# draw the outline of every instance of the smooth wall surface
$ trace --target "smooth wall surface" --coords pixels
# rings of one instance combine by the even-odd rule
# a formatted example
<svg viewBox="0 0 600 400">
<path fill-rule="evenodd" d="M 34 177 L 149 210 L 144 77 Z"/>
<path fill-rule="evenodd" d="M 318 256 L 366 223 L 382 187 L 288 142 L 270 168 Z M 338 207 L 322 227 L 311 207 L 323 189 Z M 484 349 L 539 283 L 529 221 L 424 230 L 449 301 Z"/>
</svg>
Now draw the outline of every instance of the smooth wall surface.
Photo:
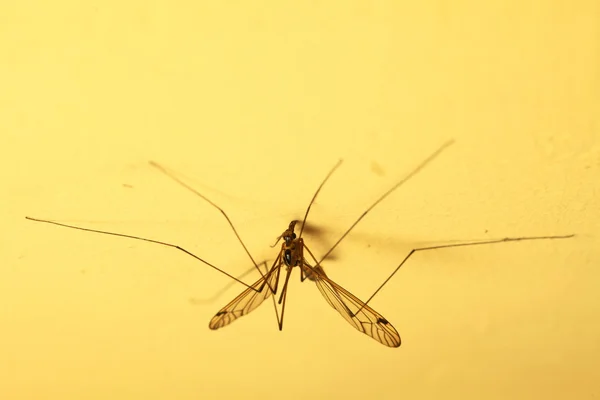
<svg viewBox="0 0 600 400">
<path fill-rule="evenodd" d="M 342 1 L 314 2 L 137 2 L 21 1 L 0 5 L 0 381 L 1 399 L 202 399 L 207 398 L 532 399 L 594 398 L 600 396 L 599 196 L 600 168 L 600 37 L 598 1 L 518 2 L 435 1 L 420 3 Z M 527 241 L 416 253 L 369 304 L 399 329 L 403 346 L 390 350 L 355 330 L 330 307 L 311 282 L 300 283 L 298 270 L 291 275 L 283 332 L 278 331 L 272 304 L 266 304 L 222 330 L 208 330 L 208 320 L 244 287 L 174 248 L 27 221 L 24 216 L 51 219 L 78 226 L 146 237 L 177 244 L 238 277 L 253 265 L 220 212 L 149 164 L 153 160 L 225 209 L 256 261 L 273 260 L 278 250 L 270 247 L 292 219 L 302 218 L 314 191 L 339 158 L 344 160 L 312 206 L 306 243 L 315 254 L 322 256 L 368 206 L 450 138 L 456 142 L 370 212 L 322 265 L 332 279 L 365 301 L 412 248 L 502 237 L 577 234 L 571 239 Z M 249 284 L 258 278 L 256 270 L 243 278 Z"/>
</svg>

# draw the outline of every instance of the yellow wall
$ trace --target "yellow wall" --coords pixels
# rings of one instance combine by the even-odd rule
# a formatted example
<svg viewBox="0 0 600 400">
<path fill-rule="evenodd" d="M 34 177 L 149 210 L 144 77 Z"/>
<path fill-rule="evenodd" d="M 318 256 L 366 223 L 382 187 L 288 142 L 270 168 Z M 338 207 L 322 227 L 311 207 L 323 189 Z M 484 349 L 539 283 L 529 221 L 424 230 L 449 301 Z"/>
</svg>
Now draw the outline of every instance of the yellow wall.
<svg viewBox="0 0 600 400">
<path fill-rule="evenodd" d="M 0 399 L 399 398 L 491 399 L 590 398 L 600 395 L 599 195 L 600 169 L 600 57 L 599 2 L 582 0 L 573 2 L 524 2 L 437 1 L 433 2 L 129 1 L 5 1 L 0 7 L 0 219 Z M 209 318 L 243 288 L 238 283 L 221 292 L 229 279 L 171 248 L 25 221 L 25 215 L 178 243 L 236 276 L 252 265 L 219 212 L 148 165 L 149 160 L 160 162 L 227 211 L 256 259 L 273 258 L 277 251 L 269 247 L 291 219 L 301 217 L 317 185 L 340 157 L 345 161 L 322 192 L 308 220 L 323 233 L 305 237 L 312 250 L 321 255 L 367 206 L 443 143 L 452 137 L 457 143 L 369 213 L 324 266 L 331 278 L 365 300 L 413 247 L 507 236 L 578 234 L 574 239 L 500 244 L 421 253 L 410 260 L 370 304 L 398 328 L 404 344 L 391 350 L 358 333 L 330 308 L 310 281 L 300 285 L 296 270 L 291 280 L 284 331 L 278 332 L 270 303 L 219 332 L 207 329 Z"/>
</svg>

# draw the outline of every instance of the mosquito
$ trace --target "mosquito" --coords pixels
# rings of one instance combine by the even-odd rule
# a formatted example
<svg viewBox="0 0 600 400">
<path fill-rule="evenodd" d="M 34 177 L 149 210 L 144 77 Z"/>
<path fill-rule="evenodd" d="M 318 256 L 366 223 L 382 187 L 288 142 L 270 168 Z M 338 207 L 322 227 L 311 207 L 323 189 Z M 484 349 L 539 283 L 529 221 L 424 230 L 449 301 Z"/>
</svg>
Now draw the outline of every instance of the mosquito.
<svg viewBox="0 0 600 400">
<path fill-rule="evenodd" d="M 309 203 L 300 226 L 299 233 L 294 233 L 299 222 L 294 219 L 277 239 L 273 248 L 281 241 L 281 247 L 271 267 L 264 274 L 244 243 L 226 212 L 216 204 L 158 164 L 151 161 L 151 165 L 184 187 L 197 195 L 221 212 L 241 245 L 260 274 L 260 278 L 250 285 L 237 278 L 179 245 L 133 235 L 104 231 L 66 224 L 54 221 L 29 217 L 25 219 L 84 231 L 139 240 L 174 248 L 194 258 L 246 287 L 244 291 L 216 313 L 209 323 L 209 328 L 215 330 L 226 326 L 255 309 L 271 296 L 276 313 L 279 330 L 283 329 L 284 316 L 288 285 L 291 273 L 295 267 L 299 267 L 301 283 L 307 279 L 314 282 L 328 304 L 356 329 L 388 347 L 399 347 L 401 343 L 400 335 L 390 322 L 367 304 L 371 301 L 413 255 L 419 252 L 455 247 L 480 245 L 507 242 L 534 240 L 563 239 L 574 237 L 576 235 L 548 236 L 509 237 L 500 239 L 422 247 L 412 249 L 386 279 L 365 302 L 361 300 L 329 278 L 322 267 L 322 263 L 363 218 L 376 206 L 398 188 L 418 173 L 454 142 L 450 140 L 437 149 L 407 175 L 384 193 L 362 213 L 323 256 L 318 260 L 304 242 L 302 236 L 310 210 L 323 186 L 341 164 L 342 160 L 338 161 L 320 184 Z M 279 291 L 281 272 L 285 267 L 285 275 L 281 290 Z M 274 299 L 279 292 L 279 299 Z"/>
</svg>

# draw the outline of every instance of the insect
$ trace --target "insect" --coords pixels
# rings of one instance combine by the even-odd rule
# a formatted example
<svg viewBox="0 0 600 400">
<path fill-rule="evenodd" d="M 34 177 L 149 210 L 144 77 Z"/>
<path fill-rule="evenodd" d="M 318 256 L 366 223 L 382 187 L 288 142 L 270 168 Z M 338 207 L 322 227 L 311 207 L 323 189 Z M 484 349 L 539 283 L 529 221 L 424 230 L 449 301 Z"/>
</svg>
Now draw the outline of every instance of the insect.
<svg viewBox="0 0 600 400">
<path fill-rule="evenodd" d="M 226 326 L 255 309 L 271 296 L 277 317 L 279 330 L 283 329 L 284 316 L 288 285 L 292 271 L 298 266 L 301 281 L 310 280 L 315 284 L 330 306 L 356 329 L 388 347 L 399 347 L 401 343 L 400 335 L 388 320 L 371 308 L 368 304 L 411 257 L 418 252 L 454 247 L 480 245 L 516 241 L 571 238 L 575 235 L 517 237 L 424 247 L 412 249 L 373 294 L 364 302 L 330 279 L 322 267 L 322 263 L 362 219 L 377 205 L 394 191 L 417 173 L 454 142 L 450 140 L 440 147 L 422 162 L 411 172 L 379 197 L 341 236 L 327 252 L 318 260 L 304 242 L 302 236 L 310 209 L 322 188 L 333 173 L 341 165 L 341 160 L 331 169 L 315 192 L 307 208 L 298 233 L 294 233 L 299 221 L 293 220 L 278 238 L 273 248 L 281 241 L 281 247 L 271 267 L 263 273 L 242 240 L 234 225 L 224 210 L 205 196 L 186 184 L 157 163 L 150 162 L 151 165 L 203 199 L 221 212 L 260 275 L 259 279 L 251 285 L 247 284 L 211 263 L 178 245 L 142 237 L 75 226 L 54 221 L 28 217 L 26 219 L 79 230 L 139 240 L 174 248 L 185 253 L 243 285 L 247 288 L 220 310 L 216 314 L 209 322 L 209 328 L 215 330 Z M 280 292 L 281 270 L 285 268 L 285 275 Z M 279 298 L 275 301 L 275 294 L 279 294 Z"/>
</svg>

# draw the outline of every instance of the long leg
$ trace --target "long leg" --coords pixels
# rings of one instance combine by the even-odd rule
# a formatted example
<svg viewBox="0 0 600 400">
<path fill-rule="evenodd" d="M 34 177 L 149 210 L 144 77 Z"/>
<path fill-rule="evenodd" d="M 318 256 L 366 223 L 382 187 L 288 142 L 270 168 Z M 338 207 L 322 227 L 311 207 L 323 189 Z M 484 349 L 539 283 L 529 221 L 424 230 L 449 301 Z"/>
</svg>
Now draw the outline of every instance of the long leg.
<svg viewBox="0 0 600 400">
<path fill-rule="evenodd" d="M 286 276 L 285 280 L 280 296 L 278 303 L 282 305 L 281 308 L 281 315 L 279 321 L 279 330 L 281 331 L 283 327 L 284 315 L 286 304 L 288 285 L 288 284 L 293 268 L 289 267 L 288 267 L 286 272 Z"/>
<path fill-rule="evenodd" d="M 170 172 L 164 167 L 154 161 L 150 161 L 149 164 L 154 167 L 167 176 L 182 186 L 198 196 L 214 207 L 221 212 L 227 221 L 239 242 L 254 265 L 263 278 L 264 276 L 258 265 L 252 256 L 245 244 L 241 238 L 232 222 L 224 210 L 217 205 L 205 196 L 181 180 L 172 173 Z"/>
<path fill-rule="evenodd" d="M 317 189 L 312 198 L 306 210 L 298 236 L 298 238 L 301 238 L 305 228 L 305 224 L 310 210 L 317 196 L 324 185 L 333 173 L 341 164 L 342 160 L 340 159 L 328 173 Z M 273 248 L 278 244 L 282 237 L 281 235 L 277 237 L 276 241 L 273 245 L 269 246 Z"/>
<path fill-rule="evenodd" d="M 320 191 L 324 185 L 336 169 L 341 165 L 342 161 L 343 160 L 339 160 L 336 164 L 329 172 L 325 178 L 321 183 L 316 191 L 313 196 L 306 210 L 302 223 L 298 237 L 299 238 L 301 238 L 303 233 L 305 224 L 311 207 Z"/>
<path fill-rule="evenodd" d="M 226 284 L 219 290 L 209 297 L 198 299 L 200 298 L 193 298 L 191 303 L 198 304 L 205 304 L 213 302 L 221 296 L 231 287 L 238 282 L 232 280 Z M 241 274 L 235 277 L 240 280 L 248 275 L 256 269 L 253 267 L 251 267 L 245 271 Z M 265 271 L 265 275 L 269 270 L 268 264 L 269 260 L 266 260 L 258 263 L 259 268 L 264 267 Z"/>
<path fill-rule="evenodd" d="M 411 172 L 408 175 L 398 182 L 381 196 L 365 211 L 359 217 L 334 244 L 321 258 L 317 264 L 321 264 L 331 253 L 350 232 L 371 210 L 394 191 L 423 169 L 428 164 L 436 158 L 441 152 L 454 143 L 451 139 L 450 141 L 446 142 L 427 158 L 423 161 Z"/>
<path fill-rule="evenodd" d="M 364 304 L 366 306 L 375 296 L 379 292 L 407 261 L 412 255 L 418 252 L 448 248 L 470 246 L 482 245 L 506 242 L 524 241 L 533 240 L 542 240 L 565 239 L 574 237 L 575 233 L 570 235 L 550 236 L 524 237 L 519 237 L 488 240 L 477 242 L 472 242 L 453 244 L 424 247 L 412 249 L 402 261 L 381 285 L 375 291 L 367 300 Z M 362 311 L 362 308 L 357 311 Z"/>
<path fill-rule="evenodd" d="M 69 228 L 90 232 L 102 234 L 139 240 L 174 248 L 185 253 L 207 265 L 230 278 L 242 284 L 248 288 L 256 291 L 256 288 L 253 287 L 212 264 L 180 246 L 173 244 L 147 238 L 124 234 L 93 229 L 70 225 L 53 221 L 34 218 L 26 216 L 25 218 L 32 221 L 46 223 Z M 274 289 L 267 283 L 271 291 Z M 261 275 L 264 279 L 264 276 L 261 271 Z"/>
</svg>

